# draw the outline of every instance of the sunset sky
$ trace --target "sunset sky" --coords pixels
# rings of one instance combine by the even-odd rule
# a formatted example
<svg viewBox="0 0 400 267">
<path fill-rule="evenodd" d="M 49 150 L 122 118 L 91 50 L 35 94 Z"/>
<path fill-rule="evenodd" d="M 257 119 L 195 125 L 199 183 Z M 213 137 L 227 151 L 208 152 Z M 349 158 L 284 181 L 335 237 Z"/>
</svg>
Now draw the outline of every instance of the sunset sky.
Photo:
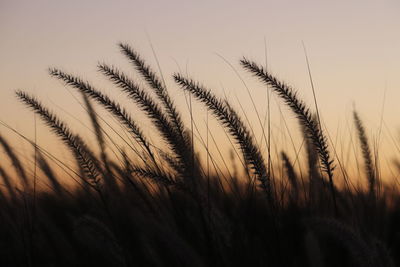
<svg viewBox="0 0 400 267">
<path fill-rule="evenodd" d="M 337 135 L 346 136 L 352 124 L 351 112 L 355 106 L 367 128 L 367 133 L 375 140 L 383 128 L 381 150 L 393 148 L 394 144 L 389 134 L 399 142 L 400 115 L 400 2 L 396 0 L 312 1 L 136 1 L 41 1 L 0 0 L 0 120 L 15 128 L 29 137 L 33 136 L 34 118 L 31 112 L 15 99 L 14 93 L 15 89 L 23 89 L 39 97 L 44 104 L 78 128 L 79 123 L 73 117 L 87 121 L 87 117 L 75 98 L 77 94 L 47 74 L 47 67 L 58 67 L 88 80 L 124 104 L 131 105 L 116 88 L 96 71 L 96 64 L 103 61 L 120 67 L 128 73 L 134 75 L 133 69 L 118 50 L 117 43 L 122 41 L 132 45 L 157 71 L 157 66 L 151 47 L 153 46 L 171 94 L 182 112 L 187 112 L 184 94 L 172 81 L 171 73 L 182 71 L 212 89 L 218 96 L 225 96 L 238 107 L 238 99 L 251 120 L 257 123 L 245 86 L 227 62 L 231 63 L 249 87 L 260 113 L 265 115 L 266 89 L 241 68 L 238 62 L 243 55 L 263 65 L 267 62 L 269 70 L 298 90 L 301 97 L 312 106 L 313 101 L 302 42 L 306 45 L 319 107 L 324 123 L 333 139 Z M 278 98 L 274 98 L 272 118 L 279 125 L 278 102 L 288 122 L 294 122 L 294 117 Z M 38 140 L 42 145 L 51 142 L 46 127 L 38 125 Z M 16 136 L 0 125 L 0 133 L 12 139 Z M 205 112 L 198 112 L 195 119 L 204 126 Z M 387 156 L 400 155 L 399 151 L 392 149 Z M 206 111 L 202 106 L 196 104 L 195 110 Z"/>
</svg>

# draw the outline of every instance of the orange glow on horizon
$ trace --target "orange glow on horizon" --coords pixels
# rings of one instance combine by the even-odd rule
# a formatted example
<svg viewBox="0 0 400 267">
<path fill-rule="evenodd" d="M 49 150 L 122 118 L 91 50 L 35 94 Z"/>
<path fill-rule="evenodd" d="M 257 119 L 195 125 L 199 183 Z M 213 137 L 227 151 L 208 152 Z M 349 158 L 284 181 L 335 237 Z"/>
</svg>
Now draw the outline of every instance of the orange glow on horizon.
<svg viewBox="0 0 400 267">
<path fill-rule="evenodd" d="M 339 1 L 324 3 L 314 0 L 300 3 L 288 1 L 260 1 L 252 4 L 227 1 L 192 3 L 152 1 L 140 4 L 128 1 L 120 1 L 112 4 L 106 1 L 64 2 L 42 1 L 5 1 L 0 3 L 0 31 L 2 38 L 0 45 L 0 119 L 30 139 L 34 138 L 35 118 L 30 110 L 16 100 L 14 90 L 21 89 L 35 95 L 48 107 L 71 125 L 72 129 L 86 137 L 90 144 L 96 144 L 90 129 L 90 121 L 80 103 L 80 95 L 48 75 L 47 68 L 55 66 L 86 79 L 127 108 L 155 143 L 159 143 L 157 134 L 150 122 L 127 97 L 95 70 L 98 61 L 116 65 L 145 87 L 144 81 L 139 78 L 130 64 L 118 51 L 117 42 L 122 41 L 130 43 L 157 72 L 157 59 L 169 91 L 189 128 L 190 118 L 186 95 L 175 85 L 171 76 L 175 72 L 186 73 L 212 90 L 219 97 L 228 99 L 244 119 L 248 118 L 263 152 L 266 147 L 256 113 L 246 90 L 247 85 L 255 102 L 260 118 L 263 122 L 267 114 L 267 89 L 239 67 L 238 60 L 244 55 L 264 65 L 266 60 L 269 69 L 280 78 L 293 86 L 310 107 L 314 108 L 311 88 L 301 42 L 305 43 L 311 65 L 311 69 L 322 119 L 337 157 L 350 172 L 357 173 L 363 164 L 356 159 L 361 155 L 354 132 L 352 113 L 354 105 L 365 124 L 373 152 L 379 151 L 380 166 L 384 176 L 395 177 L 396 169 L 390 162 L 399 156 L 397 131 L 400 124 L 398 103 L 400 82 L 400 34 L 399 3 L 393 0 L 381 1 Z M 272 148 L 275 164 L 279 165 L 279 152 L 286 150 L 294 161 L 301 148 L 302 139 L 296 118 L 273 93 L 271 97 Z M 222 154 L 227 155 L 232 148 L 223 130 L 202 105 L 192 98 L 194 120 L 199 131 L 195 128 L 196 145 L 204 160 L 206 154 L 203 142 L 206 137 L 206 120 L 209 119 L 211 132 Z M 68 158 L 69 154 L 61 143 L 37 117 L 37 142 L 62 158 Z M 0 133 L 6 136 L 19 151 L 30 151 L 30 147 L 5 127 L 0 126 Z M 208 135 L 211 153 L 221 162 L 218 149 Z M 97 111 L 114 126 L 113 119 L 97 105 Z M 225 60 L 234 65 L 234 71 Z M 155 60 L 152 45 L 156 54 Z"/>
</svg>

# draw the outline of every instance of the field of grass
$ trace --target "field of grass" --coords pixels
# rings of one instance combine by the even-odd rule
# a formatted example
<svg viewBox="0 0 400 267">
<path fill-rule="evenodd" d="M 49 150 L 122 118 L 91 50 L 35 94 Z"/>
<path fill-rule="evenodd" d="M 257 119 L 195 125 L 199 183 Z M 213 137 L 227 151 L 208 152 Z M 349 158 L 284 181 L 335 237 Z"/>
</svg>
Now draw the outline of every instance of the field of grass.
<svg viewBox="0 0 400 267">
<path fill-rule="evenodd" d="M 21 90 L 16 91 L 17 98 L 38 116 L 71 153 L 76 163 L 74 168 L 57 159 L 32 140 L 34 173 L 30 172 L 6 138 L 0 135 L 0 147 L 7 158 L 0 162 L 0 266 L 313 266 L 400 266 L 400 194 L 391 184 L 383 183 L 362 121 L 355 110 L 353 119 L 360 149 L 366 187 L 355 186 L 338 174 L 340 165 L 337 161 L 317 111 L 300 99 L 295 89 L 278 79 L 258 64 L 245 58 L 239 60 L 242 67 L 282 101 L 297 118 L 304 138 L 305 153 L 301 155 L 304 173 L 300 176 L 289 154 L 282 150 L 279 160 L 284 168 L 283 175 L 277 175 L 271 162 L 272 152 L 260 148 L 249 124 L 226 99 L 220 98 L 200 83 L 180 73 L 173 74 L 173 78 L 179 88 L 204 105 L 231 137 L 240 153 L 239 171 L 229 175 L 214 171 L 205 166 L 194 146 L 193 135 L 193 123 L 186 125 L 173 98 L 169 95 L 163 80 L 130 45 L 118 44 L 122 53 L 146 83 L 147 87 L 138 84 L 118 68 L 102 63 L 98 64 L 98 71 L 111 81 L 132 103 L 142 110 L 157 131 L 158 138 L 166 145 L 162 149 L 144 134 L 140 124 L 126 108 L 106 94 L 80 78 L 55 68 L 49 69 L 49 75 L 80 93 L 96 137 L 97 147 L 89 146 L 86 138 L 70 128 L 63 120 L 62 114 L 55 114 L 36 97 Z M 102 124 L 106 123 L 95 110 L 95 106 L 109 112 L 135 141 L 135 146 L 127 141 L 123 147 L 115 144 Z M 49 190 L 37 190 L 37 171 L 41 171 Z M 271 139 L 267 130 L 263 133 L 267 146 L 271 146 Z M 209 154 L 210 162 L 215 171 L 219 168 Z M 11 163 L 13 170 L 4 168 L 6 161 Z M 72 186 L 64 186 L 65 179 L 73 181 Z"/>
</svg>

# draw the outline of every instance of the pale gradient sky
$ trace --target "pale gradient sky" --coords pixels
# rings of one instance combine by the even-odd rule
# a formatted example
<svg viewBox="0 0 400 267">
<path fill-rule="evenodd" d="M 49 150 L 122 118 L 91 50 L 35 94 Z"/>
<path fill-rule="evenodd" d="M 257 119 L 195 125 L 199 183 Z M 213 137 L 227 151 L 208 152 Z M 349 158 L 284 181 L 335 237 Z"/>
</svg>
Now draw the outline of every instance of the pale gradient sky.
<svg viewBox="0 0 400 267">
<path fill-rule="evenodd" d="M 236 94 L 247 113 L 253 114 L 245 88 L 233 71 L 217 54 L 221 55 L 235 66 L 248 85 L 262 114 L 265 110 L 265 89 L 239 67 L 238 60 L 245 55 L 264 65 L 264 38 L 267 46 L 268 66 L 277 76 L 293 85 L 311 106 L 313 102 L 303 49 L 301 42 L 305 41 L 310 61 L 319 105 L 323 119 L 333 138 L 338 130 L 344 136 L 352 121 L 350 116 L 354 103 L 368 129 L 367 133 L 376 138 L 379 128 L 383 102 L 386 89 L 383 117 L 392 134 L 397 136 L 400 123 L 400 1 L 394 0 L 369 1 L 364 0 L 346 1 L 152 1 L 34 1 L 0 0 L 0 119 L 27 135 L 32 137 L 33 117 L 24 106 L 15 100 L 14 89 L 23 89 L 40 97 L 44 103 L 60 114 L 63 108 L 80 119 L 83 111 L 63 85 L 48 76 L 46 69 L 52 65 L 79 75 L 91 81 L 123 103 L 128 103 L 119 92 L 102 78 L 96 71 L 96 62 L 101 61 L 115 64 L 132 73 L 130 66 L 119 52 L 116 43 L 120 41 L 128 42 L 156 67 L 149 40 L 153 44 L 171 92 L 183 112 L 187 110 L 183 94 L 173 83 L 170 74 L 181 69 L 215 90 L 216 94 L 223 96 L 223 87 L 231 101 L 237 104 Z M 42 142 L 49 142 L 45 127 L 39 126 L 38 140 Z M 281 104 L 287 120 L 293 122 L 293 115 Z M 393 147 L 392 141 L 385 140 L 381 148 Z M 279 114 L 276 109 L 272 115 L 279 125 Z M 0 134 L 12 135 L 0 126 Z M 201 125 L 205 116 L 197 115 Z"/>
</svg>

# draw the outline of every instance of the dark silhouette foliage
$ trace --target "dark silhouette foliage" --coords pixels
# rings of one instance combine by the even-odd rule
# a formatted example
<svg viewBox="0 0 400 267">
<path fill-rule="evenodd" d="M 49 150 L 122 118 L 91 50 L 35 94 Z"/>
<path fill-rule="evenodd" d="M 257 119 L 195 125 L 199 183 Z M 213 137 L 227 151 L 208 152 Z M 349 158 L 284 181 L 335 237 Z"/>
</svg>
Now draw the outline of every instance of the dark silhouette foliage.
<svg viewBox="0 0 400 267">
<path fill-rule="evenodd" d="M 373 163 L 364 127 L 356 112 L 354 117 L 369 185 L 368 190 L 340 188 L 334 182 L 334 163 L 327 136 L 313 113 L 292 87 L 280 81 L 260 66 L 244 58 L 240 62 L 243 67 L 271 88 L 298 117 L 305 140 L 305 180 L 297 171 L 288 154 L 283 151 L 279 160 L 283 168 L 282 177 L 272 175 L 249 124 L 245 122 L 228 101 L 219 97 L 199 83 L 178 73 L 172 76 L 179 88 L 189 93 L 206 107 L 235 141 L 248 177 L 235 170 L 229 181 L 223 174 L 206 171 L 194 149 L 192 137 L 177 106 L 169 95 L 163 78 L 158 76 L 133 48 L 123 43 L 118 46 L 150 88 L 143 87 L 117 68 L 103 63 L 98 64 L 98 70 L 131 100 L 148 117 L 166 146 L 162 149 L 152 143 L 144 134 L 138 121 L 120 104 L 82 79 L 55 68 L 49 69 L 50 75 L 78 91 L 82 95 L 98 146 L 89 147 L 85 140 L 35 97 L 21 90 L 15 92 L 21 102 L 33 110 L 70 151 L 77 165 L 73 168 L 55 158 L 39 145 L 29 140 L 35 150 L 34 169 L 38 168 L 48 189 L 36 191 L 36 174 L 18 155 L 6 138 L 0 135 L 0 146 L 5 159 L 0 162 L 0 266 L 346 266 L 400 266 L 400 202 L 399 194 L 383 186 L 381 195 L 376 194 L 376 167 Z M 102 126 L 104 121 L 97 115 L 95 103 L 115 117 L 141 150 L 137 151 L 127 142 L 127 148 L 117 147 Z M 64 180 L 74 178 L 78 186 L 66 186 Z M 108 153 L 116 146 L 115 157 Z M 13 167 L 6 170 L 7 161 Z"/>
</svg>

